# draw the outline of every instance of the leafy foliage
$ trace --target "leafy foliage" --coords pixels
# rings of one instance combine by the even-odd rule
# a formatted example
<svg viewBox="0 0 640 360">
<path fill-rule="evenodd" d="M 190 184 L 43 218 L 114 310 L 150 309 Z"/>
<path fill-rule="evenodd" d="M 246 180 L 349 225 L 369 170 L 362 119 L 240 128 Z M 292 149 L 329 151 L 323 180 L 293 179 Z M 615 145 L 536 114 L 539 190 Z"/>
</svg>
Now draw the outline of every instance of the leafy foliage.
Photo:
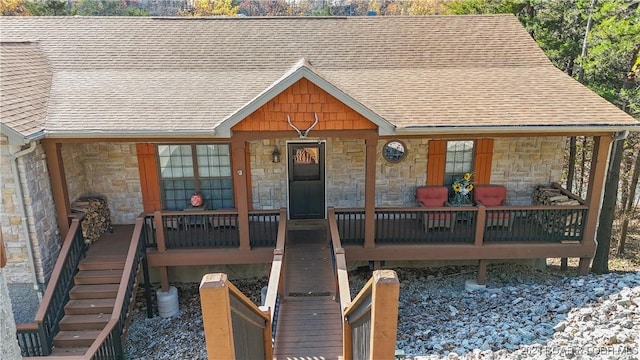
<svg viewBox="0 0 640 360">
<path fill-rule="evenodd" d="M 233 0 L 195 0 L 194 7 L 185 12 L 179 13 L 180 15 L 201 16 L 233 16 L 237 15 L 238 11 L 238 6 L 233 6 Z"/>
<path fill-rule="evenodd" d="M 93 16 L 147 16 L 148 12 L 146 9 L 133 6 L 126 1 L 100 0 L 80 0 L 77 5 L 72 11 L 72 15 Z"/>
<path fill-rule="evenodd" d="M 26 6 L 30 13 L 35 16 L 52 16 L 69 15 L 69 12 L 67 8 L 67 2 L 63 0 L 48 0 L 44 1 L 29 1 L 25 3 Z"/>
<path fill-rule="evenodd" d="M 5 16 L 26 16 L 33 15 L 29 11 L 25 4 L 23 0 L 0 0 L 0 15 Z"/>
</svg>

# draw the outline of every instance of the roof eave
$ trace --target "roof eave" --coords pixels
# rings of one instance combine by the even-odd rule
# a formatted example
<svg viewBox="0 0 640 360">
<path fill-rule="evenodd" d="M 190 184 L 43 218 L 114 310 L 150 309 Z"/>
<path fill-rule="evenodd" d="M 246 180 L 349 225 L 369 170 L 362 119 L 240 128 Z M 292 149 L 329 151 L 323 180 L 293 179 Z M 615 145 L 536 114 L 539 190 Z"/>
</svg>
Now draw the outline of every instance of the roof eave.
<svg viewBox="0 0 640 360">
<path fill-rule="evenodd" d="M 29 142 L 26 137 L 19 132 L 10 127 L 4 123 L 0 123 L 0 133 L 7 137 L 9 145 L 19 145 L 19 146 L 27 144 Z"/>
<path fill-rule="evenodd" d="M 47 130 L 45 137 L 48 138 L 85 138 L 89 139 L 100 138 L 125 138 L 129 139 L 142 138 L 186 138 L 216 138 L 214 130 L 125 130 L 127 131 L 119 130 L 110 131 L 104 130 L 79 130 L 75 131 L 63 130 Z"/>
<path fill-rule="evenodd" d="M 301 60 L 291 72 L 287 73 L 281 78 L 244 106 L 239 109 L 224 120 L 215 128 L 216 133 L 222 137 L 231 137 L 231 128 L 272 99 L 301 79 L 305 78 L 378 126 L 378 131 L 380 135 L 393 135 L 395 132 L 395 126 L 382 117 L 365 106 L 316 73 L 307 66 L 305 61 Z"/>
<path fill-rule="evenodd" d="M 547 134 L 560 133 L 564 134 L 569 133 L 584 134 L 588 133 L 619 132 L 623 131 L 636 132 L 640 132 L 640 121 L 637 125 L 633 124 L 623 125 L 563 125 L 551 125 L 547 126 L 541 125 L 528 125 L 506 126 L 502 125 L 490 126 L 414 126 L 396 129 L 396 135 L 431 135 L 435 134 L 444 135 L 448 134 L 452 135 L 469 134 L 504 134 L 543 133 Z"/>
</svg>

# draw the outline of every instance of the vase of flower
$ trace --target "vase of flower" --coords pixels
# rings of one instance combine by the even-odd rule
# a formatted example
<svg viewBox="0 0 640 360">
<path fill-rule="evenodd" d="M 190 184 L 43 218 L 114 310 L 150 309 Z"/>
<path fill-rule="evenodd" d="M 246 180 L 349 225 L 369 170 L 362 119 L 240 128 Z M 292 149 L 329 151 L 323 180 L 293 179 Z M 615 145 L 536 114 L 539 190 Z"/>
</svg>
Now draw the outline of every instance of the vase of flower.
<svg viewBox="0 0 640 360">
<path fill-rule="evenodd" d="M 452 185 L 452 187 L 454 194 L 453 198 L 449 202 L 455 206 L 459 206 L 472 205 L 471 196 L 471 192 L 474 186 L 472 178 L 473 174 L 471 173 L 465 173 L 463 177 L 456 179 Z"/>
</svg>

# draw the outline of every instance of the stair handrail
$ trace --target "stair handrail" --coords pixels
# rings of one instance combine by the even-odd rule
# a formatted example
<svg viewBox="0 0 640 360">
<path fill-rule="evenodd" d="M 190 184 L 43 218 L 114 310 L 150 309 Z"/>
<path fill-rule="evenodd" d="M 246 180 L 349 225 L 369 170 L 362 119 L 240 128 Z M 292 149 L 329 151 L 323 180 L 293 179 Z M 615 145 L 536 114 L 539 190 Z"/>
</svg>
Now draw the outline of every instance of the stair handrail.
<svg viewBox="0 0 640 360">
<path fill-rule="evenodd" d="M 343 312 L 343 360 L 362 359 L 369 359 L 374 353 L 377 358 L 392 359 L 395 353 L 395 348 L 397 329 L 399 290 L 400 285 L 397 274 L 394 270 L 375 270 L 372 276 L 356 296 L 349 306 Z M 355 336 L 360 341 L 353 341 Z M 359 331 L 354 331 L 354 328 L 359 328 Z M 354 347 L 354 343 L 359 345 Z"/>
<path fill-rule="evenodd" d="M 272 337 L 275 338 L 277 323 L 280 298 L 284 284 L 281 281 L 284 273 L 283 268 L 287 234 L 287 210 L 281 207 L 280 211 L 276 245 L 273 254 L 272 264 L 265 299 L 265 304 L 259 308 L 264 311 L 269 311 L 270 315 L 270 323 L 272 327 Z"/>
<path fill-rule="evenodd" d="M 244 358 L 259 359 L 273 359 L 273 349 L 269 311 L 262 310 L 228 280 L 227 274 L 223 273 L 204 274 L 199 288 L 205 337 L 206 348 L 210 358 L 214 357 L 222 359 Z M 244 323 L 261 329 L 262 345 L 256 345 L 256 333 L 243 328 Z M 235 331 L 237 325 L 239 332 Z"/>
<path fill-rule="evenodd" d="M 137 276 L 131 276 L 135 273 L 136 275 L 144 255 L 146 239 L 141 242 L 141 237 L 145 223 L 145 215 L 142 214 L 137 217 L 120 282 L 113 309 L 110 319 L 104 328 L 99 334 L 82 358 L 87 359 L 93 359 L 95 355 L 114 356 L 122 356 L 123 344 L 122 338 L 126 329 L 125 322 L 128 315 L 130 305 L 136 299 L 131 299 L 133 288 L 136 282 Z M 116 348 L 115 352 L 120 352 L 120 354 L 110 352 L 110 349 L 104 349 L 103 346 L 106 342 L 113 342 Z"/>
<path fill-rule="evenodd" d="M 38 326 L 39 339 L 41 346 L 42 356 L 50 355 L 53 342 L 53 338 L 58 331 L 59 323 L 64 314 L 64 305 L 67 303 L 69 291 L 73 285 L 73 276 L 82 256 L 88 245 L 84 241 L 82 230 L 80 224 L 84 217 L 84 214 L 73 214 L 70 227 L 57 259 L 39 307 L 34 319 L 34 323 Z M 71 275 L 64 278 L 63 273 Z M 64 285 L 59 283 L 64 281 Z M 55 299 L 61 297 L 61 299 Z"/>
<path fill-rule="evenodd" d="M 341 244 L 341 241 L 335 213 L 335 208 L 331 207 L 328 210 L 329 235 L 331 239 L 333 255 L 334 255 L 334 271 L 337 277 L 337 288 L 341 307 L 340 308 L 342 313 L 350 304 L 351 300 L 350 286 L 348 278 L 348 272 L 346 262 L 345 251 Z"/>
</svg>

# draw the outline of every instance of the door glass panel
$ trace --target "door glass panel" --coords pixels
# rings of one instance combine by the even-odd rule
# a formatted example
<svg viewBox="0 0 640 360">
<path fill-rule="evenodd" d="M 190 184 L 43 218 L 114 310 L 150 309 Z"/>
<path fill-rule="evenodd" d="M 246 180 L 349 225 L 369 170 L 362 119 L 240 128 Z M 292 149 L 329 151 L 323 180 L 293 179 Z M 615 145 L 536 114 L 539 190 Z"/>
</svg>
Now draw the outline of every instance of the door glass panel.
<svg viewBox="0 0 640 360">
<path fill-rule="evenodd" d="M 306 180 L 320 180 L 319 148 L 320 147 L 297 147 L 293 155 L 293 181 Z"/>
</svg>

